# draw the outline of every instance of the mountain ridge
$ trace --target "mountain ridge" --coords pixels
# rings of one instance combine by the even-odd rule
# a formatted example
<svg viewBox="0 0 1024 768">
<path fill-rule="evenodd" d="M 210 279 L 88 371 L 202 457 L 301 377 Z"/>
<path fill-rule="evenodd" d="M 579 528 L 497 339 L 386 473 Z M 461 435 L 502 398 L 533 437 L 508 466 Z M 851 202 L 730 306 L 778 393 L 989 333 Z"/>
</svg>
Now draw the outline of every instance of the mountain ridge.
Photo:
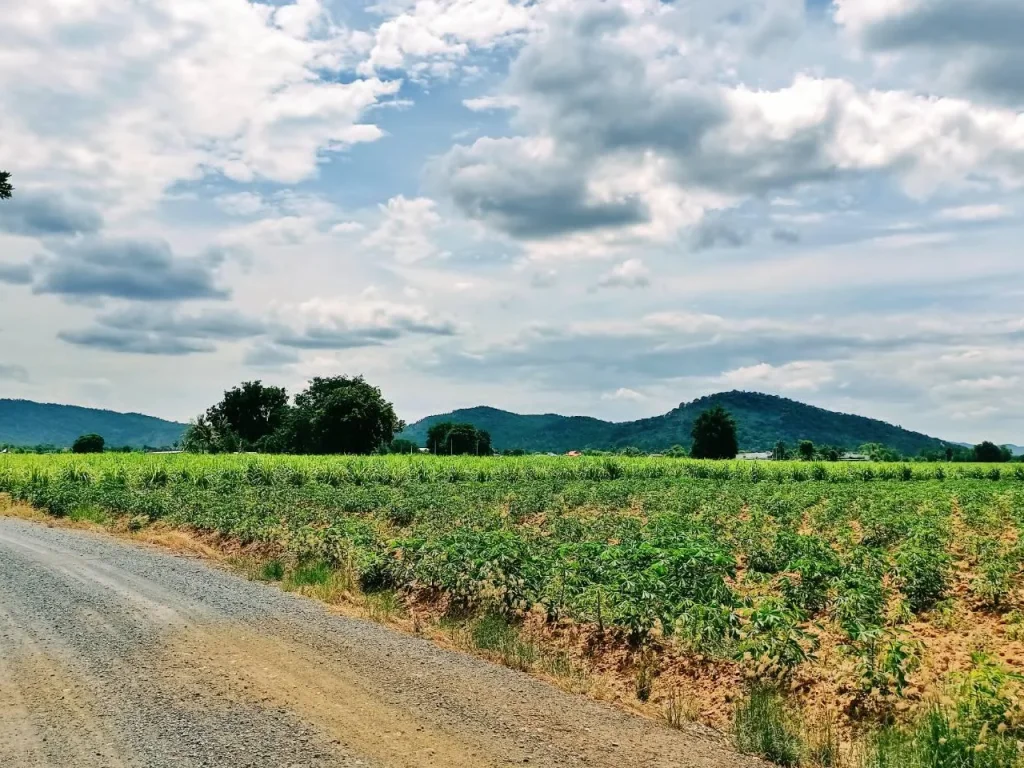
<svg viewBox="0 0 1024 768">
<path fill-rule="evenodd" d="M 487 406 L 478 406 L 426 417 L 408 426 L 401 436 L 425 445 L 427 429 L 433 424 L 447 420 L 468 422 L 491 433 L 493 446 L 499 450 L 519 448 L 529 451 L 564 452 L 570 450 L 598 449 L 611 450 L 632 446 L 649 451 L 665 450 L 677 444 L 688 448 L 693 421 L 703 410 L 719 405 L 729 410 L 737 421 L 739 442 L 742 450 L 771 450 L 780 439 L 792 448 L 802 439 L 852 449 L 866 443 L 882 443 L 907 455 L 916 455 L 922 450 L 941 450 L 953 443 L 869 417 L 832 411 L 774 395 L 734 390 L 698 398 L 661 415 L 627 422 L 611 422 L 585 416 L 564 416 L 557 414 L 518 414 Z"/>
<path fill-rule="evenodd" d="M 19 446 L 50 445 L 68 448 L 79 435 L 91 433 L 102 435 L 108 447 L 134 446 L 168 447 L 180 440 L 187 425 L 139 413 L 124 413 L 111 410 L 19 399 L 0 399 L 0 444 Z"/>
</svg>

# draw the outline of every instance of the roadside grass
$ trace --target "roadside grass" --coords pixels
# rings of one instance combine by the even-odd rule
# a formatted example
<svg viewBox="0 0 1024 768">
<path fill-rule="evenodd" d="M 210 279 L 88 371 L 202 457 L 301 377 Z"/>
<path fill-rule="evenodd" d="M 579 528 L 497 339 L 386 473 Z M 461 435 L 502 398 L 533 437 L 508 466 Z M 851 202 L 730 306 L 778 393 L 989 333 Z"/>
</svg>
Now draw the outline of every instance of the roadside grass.
<svg viewBox="0 0 1024 768">
<path fill-rule="evenodd" d="M 792 768 L 800 765 L 803 749 L 797 718 L 788 706 L 782 693 L 775 687 L 767 684 L 758 683 L 751 686 L 747 696 L 736 708 L 734 726 L 736 745 L 741 752 L 762 757 L 786 768 Z"/>
<path fill-rule="evenodd" d="M 693 698 L 687 696 L 678 688 L 673 688 L 664 706 L 664 719 L 669 726 L 680 730 L 687 724 L 699 721 L 700 713 L 699 706 Z"/>
</svg>

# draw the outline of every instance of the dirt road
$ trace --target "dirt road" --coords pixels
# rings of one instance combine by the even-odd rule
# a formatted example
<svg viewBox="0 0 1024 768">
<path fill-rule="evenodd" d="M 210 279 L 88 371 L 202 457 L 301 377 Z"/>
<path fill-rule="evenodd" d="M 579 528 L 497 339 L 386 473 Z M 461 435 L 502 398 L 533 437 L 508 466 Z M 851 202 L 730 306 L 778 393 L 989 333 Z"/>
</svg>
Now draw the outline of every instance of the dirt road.
<svg viewBox="0 0 1024 768">
<path fill-rule="evenodd" d="M 335 767 L 400 768 L 423 766 L 482 768 L 508 765 L 720 768 L 761 764 L 736 755 L 703 731 L 682 732 L 567 694 L 528 677 L 366 622 L 332 615 L 324 606 L 220 571 L 198 561 L 124 543 L 102 535 L 50 528 L 17 519 L 0 518 L 0 765 L 14 767 L 59 766 L 98 768 L 185 766 Z"/>
</svg>

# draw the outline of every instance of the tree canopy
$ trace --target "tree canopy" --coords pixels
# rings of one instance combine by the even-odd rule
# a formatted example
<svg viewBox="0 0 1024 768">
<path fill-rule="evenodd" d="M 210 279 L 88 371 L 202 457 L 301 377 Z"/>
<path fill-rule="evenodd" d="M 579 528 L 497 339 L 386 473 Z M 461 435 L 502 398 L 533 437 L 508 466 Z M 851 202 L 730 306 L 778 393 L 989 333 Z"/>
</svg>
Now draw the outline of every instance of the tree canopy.
<svg viewBox="0 0 1024 768">
<path fill-rule="evenodd" d="M 691 456 L 695 458 L 708 459 L 734 459 L 738 452 L 738 447 L 736 423 L 728 411 L 718 405 L 701 413 L 695 421 L 692 431 L 693 444 L 691 448 Z"/>
<path fill-rule="evenodd" d="M 11 173 L 4 171 L 0 171 L 0 200 L 5 199 L 10 199 L 13 195 L 14 188 L 10 182 Z"/>
<path fill-rule="evenodd" d="M 73 444 L 72 449 L 73 453 L 84 454 L 101 453 L 104 451 L 105 441 L 103 437 L 97 434 L 86 434 L 77 438 Z"/>
<path fill-rule="evenodd" d="M 391 403 L 385 400 L 379 388 L 372 386 L 362 377 L 335 376 L 331 377 L 315 377 L 304 391 L 296 395 L 289 421 L 287 445 L 292 452 L 306 454 L 370 454 L 391 443 L 396 433 L 404 429 L 404 423 L 396 415 Z"/>
<path fill-rule="evenodd" d="M 490 434 L 486 431 L 477 429 L 473 424 L 467 423 L 441 422 L 430 427 L 427 434 L 427 448 L 432 453 L 440 455 L 489 455 L 493 453 Z"/>
<path fill-rule="evenodd" d="M 1000 463 L 1010 461 L 1012 457 L 1012 453 L 1009 449 L 998 446 L 989 441 L 985 441 L 975 446 L 974 451 L 974 457 L 977 462 L 992 463 Z"/>
<path fill-rule="evenodd" d="M 209 409 L 205 416 L 211 423 L 223 424 L 233 432 L 244 446 L 256 446 L 259 441 L 274 433 L 283 426 L 289 410 L 289 399 L 285 388 L 273 386 L 265 386 L 260 380 L 246 382 L 225 392 L 222 401 Z"/>
<path fill-rule="evenodd" d="M 224 398 L 191 423 L 183 441 L 184 449 L 191 452 L 228 452 L 244 450 L 272 453 L 323 454 L 367 454 L 387 449 L 404 425 L 396 416 L 392 404 L 384 399 L 379 389 L 367 383 L 363 377 L 336 376 L 327 378 L 315 377 L 290 405 L 284 388 L 263 385 L 261 381 L 247 382 L 224 393 Z"/>
</svg>

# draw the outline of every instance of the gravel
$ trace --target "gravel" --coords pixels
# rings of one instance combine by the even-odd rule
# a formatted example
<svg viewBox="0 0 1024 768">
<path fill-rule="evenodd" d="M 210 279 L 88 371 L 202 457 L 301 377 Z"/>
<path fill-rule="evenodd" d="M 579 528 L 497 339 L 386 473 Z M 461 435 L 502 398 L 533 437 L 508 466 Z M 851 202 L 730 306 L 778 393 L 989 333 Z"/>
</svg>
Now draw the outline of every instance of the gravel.
<svg viewBox="0 0 1024 768">
<path fill-rule="evenodd" d="M 98 767 L 229 766 L 318 767 L 493 766 L 507 765 L 725 768 L 764 765 L 733 753 L 719 738 L 697 727 L 679 731 L 558 690 L 527 676 L 368 622 L 336 615 L 321 604 L 234 576 L 196 560 L 90 533 L 48 527 L 16 519 L 0 517 L 0 765 Z"/>
</svg>

